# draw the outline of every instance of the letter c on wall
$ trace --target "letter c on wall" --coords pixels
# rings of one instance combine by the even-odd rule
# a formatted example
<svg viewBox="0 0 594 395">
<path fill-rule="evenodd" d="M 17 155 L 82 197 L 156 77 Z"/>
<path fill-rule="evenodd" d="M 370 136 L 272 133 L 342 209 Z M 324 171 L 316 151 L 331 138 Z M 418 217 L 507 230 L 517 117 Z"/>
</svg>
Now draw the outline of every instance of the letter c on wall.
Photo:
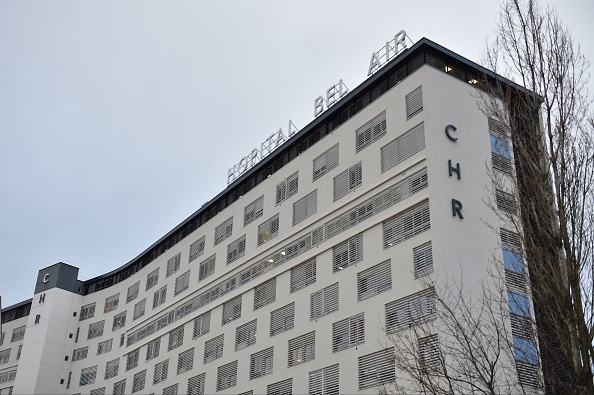
<svg viewBox="0 0 594 395">
<path fill-rule="evenodd" d="M 43 278 L 43 282 L 46 283 L 49 281 L 48 279 L 50 275 L 49 273 L 46 273 Z"/>
</svg>

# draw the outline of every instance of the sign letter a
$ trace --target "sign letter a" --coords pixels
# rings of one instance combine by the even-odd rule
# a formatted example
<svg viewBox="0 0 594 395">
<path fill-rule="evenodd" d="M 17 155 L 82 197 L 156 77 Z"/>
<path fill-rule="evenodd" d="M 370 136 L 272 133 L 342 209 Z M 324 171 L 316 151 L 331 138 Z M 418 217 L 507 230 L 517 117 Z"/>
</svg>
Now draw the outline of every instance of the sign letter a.
<svg viewBox="0 0 594 395">
<path fill-rule="evenodd" d="M 372 55 L 368 71 L 368 76 L 370 76 L 375 69 L 381 66 L 380 60 L 379 59 L 377 53 L 374 52 Z"/>
</svg>

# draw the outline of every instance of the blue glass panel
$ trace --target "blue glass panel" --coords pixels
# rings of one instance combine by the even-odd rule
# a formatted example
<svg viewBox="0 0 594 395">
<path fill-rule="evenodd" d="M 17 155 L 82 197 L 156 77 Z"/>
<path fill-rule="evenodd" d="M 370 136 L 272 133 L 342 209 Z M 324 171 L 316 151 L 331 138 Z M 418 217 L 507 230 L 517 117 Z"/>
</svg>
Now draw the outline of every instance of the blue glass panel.
<svg viewBox="0 0 594 395">
<path fill-rule="evenodd" d="M 526 317 L 530 317 L 530 303 L 529 299 L 525 296 L 510 292 L 508 292 L 508 302 L 511 313 L 517 315 Z"/>
<path fill-rule="evenodd" d="M 493 135 L 490 135 L 491 147 L 492 152 L 508 159 L 511 159 L 509 142 L 501 139 Z"/>
<path fill-rule="evenodd" d="M 538 358 L 536 346 L 534 342 L 530 340 L 516 337 L 513 338 L 515 359 L 521 361 L 535 365 L 538 364 Z"/>
<path fill-rule="evenodd" d="M 520 254 L 504 249 L 503 250 L 503 257 L 504 265 L 505 269 L 515 272 L 524 274 L 524 265 L 523 260 Z"/>
</svg>

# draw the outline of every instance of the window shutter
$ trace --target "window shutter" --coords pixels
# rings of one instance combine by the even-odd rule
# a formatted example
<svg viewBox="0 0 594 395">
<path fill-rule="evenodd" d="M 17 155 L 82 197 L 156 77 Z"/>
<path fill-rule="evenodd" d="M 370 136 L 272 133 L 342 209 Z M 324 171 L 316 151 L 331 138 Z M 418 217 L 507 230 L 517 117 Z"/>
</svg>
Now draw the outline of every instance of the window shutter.
<svg viewBox="0 0 594 395">
<path fill-rule="evenodd" d="M 92 323 L 89 327 L 88 335 L 88 339 L 91 339 L 99 337 L 103 335 L 104 325 L 105 321 L 103 320 L 98 322 Z"/>
<path fill-rule="evenodd" d="M 271 347 L 251 355 L 250 358 L 250 379 L 255 379 L 273 373 L 273 347 Z"/>
<path fill-rule="evenodd" d="M 95 366 L 82 369 L 81 372 L 79 386 L 89 385 L 90 384 L 94 384 L 95 382 L 97 370 L 98 365 L 95 365 Z"/>
<path fill-rule="evenodd" d="M 428 242 L 414 248 L 413 249 L 413 255 L 414 275 L 416 279 L 433 272 L 433 267 L 432 246 L 431 241 Z"/>
<path fill-rule="evenodd" d="M 422 86 L 420 86 L 405 96 L 405 100 L 406 104 L 406 114 L 407 120 L 411 118 L 415 115 L 419 113 L 423 110 L 423 105 Z"/>
<path fill-rule="evenodd" d="M 374 142 L 385 135 L 387 130 L 386 125 L 386 112 L 384 111 L 378 115 L 368 122 L 356 130 L 355 135 L 356 148 L 356 152 L 360 151 Z"/>
<path fill-rule="evenodd" d="M 232 235 L 233 225 L 233 217 L 231 217 L 225 221 L 221 224 L 215 228 L 215 233 L 214 244 L 215 246 L 224 240 Z"/>
<path fill-rule="evenodd" d="M 333 312 L 339 310 L 339 287 L 338 282 L 310 295 L 310 320 L 316 319 Z"/>
<path fill-rule="evenodd" d="M 199 268 L 199 281 L 201 281 L 213 274 L 214 274 L 215 268 L 216 254 L 210 257 L 204 261 L 200 263 Z"/>
<path fill-rule="evenodd" d="M 160 352 L 160 344 L 161 338 L 157 338 L 147 344 L 146 360 L 148 361 L 149 360 L 158 357 Z"/>
<path fill-rule="evenodd" d="M 388 260 L 367 269 L 357 274 L 358 300 L 361 301 L 389 290 L 392 288 L 391 266 L 391 261 Z"/>
<path fill-rule="evenodd" d="M 405 133 L 383 147 L 380 149 L 381 171 L 383 173 L 407 159 L 425 148 L 424 124 L 420 123 Z"/>
<path fill-rule="evenodd" d="M 389 219 L 383 222 L 383 230 L 384 248 L 388 248 L 411 238 L 429 229 L 430 225 L 429 202 L 426 200 L 405 210 Z"/>
<path fill-rule="evenodd" d="M 319 156 L 313 160 L 313 181 L 317 180 L 329 171 L 339 165 L 339 148 L 338 143 L 332 147 Z"/>
<path fill-rule="evenodd" d="M 234 361 L 232 362 L 218 367 L 217 372 L 217 381 L 216 390 L 221 391 L 235 386 L 237 381 L 237 369 L 238 361 Z"/>
<path fill-rule="evenodd" d="M 133 378 L 132 393 L 138 392 L 144 389 L 145 388 L 146 374 L 146 369 L 142 371 L 135 374 L 134 374 Z"/>
<path fill-rule="evenodd" d="M 203 236 L 195 242 L 191 244 L 190 249 L 189 258 L 189 262 L 193 261 L 194 260 L 203 254 L 205 249 L 205 236 Z"/>
<path fill-rule="evenodd" d="M 309 394 L 314 395 L 339 395 L 339 363 L 331 366 L 311 372 L 309 374 Z"/>
<path fill-rule="evenodd" d="M 235 352 L 236 351 L 240 350 L 256 343 L 257 320 L 254 320 L 247 323 L 236 328 Z"/>
<path fill-rule="evenodd" d="M 341 351 L 365 342 L 364 317 L 364 313 L 360 313 L 356 315 L 334 323 L 332 329 L 332 348 L 333 352 Z"/>
<path fill-rule="evenodd" d="M 278 382 L 267 385 L 267 395 L 292 395 L 292 378 L 291 378 Z"/>
<path fill-rule="evenodd" d="M 118 376 L 120 358 L 116 358 L 116 359 L 106 362 L 105 379 L 107 379 L 112 378 Z"/>
<path fill-rule="evenodd" d="M 175 286 L 174 295 L 177 295 L 185 290 L 189 288 L 190 275 L 190 271 L 188 270 L 187 272 L 176 278 L 175 282 Z"/>
<path fill-rule="evenodd" d="M 137 349 L 127 354 L 126 371 L 128 371 L 138 366 L 139 356 L 139 349 Z"/>
<path fill-rule="evenodd" d="M 156 285 L 157 285 L 158 281 L 159 272 L 159 268 L 158 268 L 154 270 L 147 275 L 146 290 L 150 289 L 151 288 Z"/>
<path fill-rule="evenodd" d="M 333 273 L 344 269 L 354 264 L 363 260 L 363 234 L 361 233 L 341 243 L 333 248 Z"/>
<path fill-rule="evenodd" d="M 358 358 L 358 362 L 359 390 L 373 387 L 393 382 L 395 379 L 394 351 L 393 347 L 382 350 Z"/>
<path fill-rule="evenodd" d="M 100 355 L 107 352 L 111 351 L 112 347 L 113 339 L 109 339 L 109 340 L 98 343 L 97 351 L 97 355 Z"/>
<path fill-rule="evenodd" d="M 276 299 L 276 277 L 254 288 L 254 311 L 269 304 L 274 302 Z"/>
<path fill-rule="evenodd" d="M 115 331 L 125 326 L 127 313 L 127 310 L 114 316 L 112 328 L 112 331 Z"/>
<path fill-rule="evenodd" d="M 317 190 L 315 190 L 298 201 L 294 203 L 293 208 L 293 226 L 299 223 L 308 217 L 316 213 L 317 211 Z"/>
<path fill-rule="evenodd" d="M 241 317 L 242 301 L 242 295 L 241 295 L 223 304 L 222 325 L 224 325 L 232 321 Z"/>
<path fill-rule="evenodd" d="M 153 385 L 158 383 L 167 379 L 168 373 L 168 364 L 169 360 L 166 360 L 156 364 L 154 368 L 154 372 Z"/>
<path fill-rule="evenodd" d="M 425 322 L 435 320 L 436 316 L 436 311 L 435 292 L 433 288 L 429 288 L 424 290 L 389 303 L 385 305 L 386 319 L 386 332 L 391 333 L 405 329 L 407 329 Z"/>
<path fill-rule="evenodd" d="M 275 202 L 277 205 L 292 196 L 298 192 L 298 172 L 295 173 L 288 177 L 276 186 L 276 198 Z"/>
<path fill-rule="evenodd" d="M 209 311 L 199 316 L 194 319 L 193 330 L 193 338 L 197 338 L 210 332 L 210 326 L 211 312 Z"/>
<path fill-rule="evenodd" d="M 316 258 L 314 257 L 305 262 L 291 269 L 290 276 L 290 283 L 291 281 L 290 292 L 292 293 L 297 291 L 303 288 L 316 282 Z"/>
<path fill-rule="evenodd" d="M 178 385 L 176 382 L 176 384 L 163 388 L 163 395 L 178 395 Z"/>
<path fill-rule="evenodd" d="M 167 262 L 166 277 L 170 276 L 172 274 L 178 270 L 179 270 L 180 266 L 181 258 L 181 253 L 178 253 L 178 254 L 168 260 Z"/>
<path fill-rule="evenodd" d="M 168 351 L 170 351 L 175 348 L 179 347 L 183 345 L 184 335 L 184 326 L 180 326 L 169 333 Z"/>
<path fill-rule="evenodd" d="M 243 235 L 242 237 L 229 244 L 227 250 L 227 265 L 233 262 L 241 257 L 245 255 L 246 239 L 246 235 Z"/>
<path fill-rule="evenodd" d="M 267 242 L 277 236 L 279 231 L 279 215 L 277 214 L 272 218 L 259 225 L 258 230 L 258 238 L 257 245 L 259 246 Z"/>
<path fill-rule="evenodd" d="M 145 312 L 146 298 L 141 301 L 135 304 L 134 309 L 133 320 L 135 320 L 140 317 L 144 315 Z"/>
<path fill-rule="evenodd" d="M 188 380 L 188 390 L 187 394 L 190 395 L 204 395 L 205 379 L 205 373 L 202 373 L 202 374 L 192 377 Z"/>
<path fill-rule="evenodd" d="M 182 352 L 178 355 L 177 374 L 178 375 L 192 370 L 193 366 L 194 356 L 194 348 Z"/>
<path fill-rule="evenodd" d="M 125 392 L 126 386 L 126 379 L 124 379 L 115 383 L 114 384 L 113 391 L 113 395 L 125 395 L 126 391 Z"/>
<path fill-rule="evenodd" d="M 289 304 L 271 312 L 271 316 L 270 335 L 271 337 L 280 333 L 293 329 L 294 325 L 294 314 L 295 302 Z"/>
<path fill-rule="evenodd" d="M 343 197 L 351 191 L 359 187 L 362 183 L 362 161 L 353 166 L 336 176 L 333 180 L 333 190 L 334 202 Z"/>
<path fill-rule="evenodd" d="M 306 334 L 300 336 L 293 339 L 289 340 L 288 345 L 288 367 L 296 366 L 302 363 L 310 361 L 315 359 L 315 330 Z"/>
<path fill-rule="evenodd" d="M 138 298 L 140 281 L 138 281 L 133 285 L 128 288 L 127 293 L 127 299 L 126 301 L 127 303 L 135 299 L 136 299 L 137 296 Z"/>
<path fill-rule="evenodd" d="M 85 347 L 76 349 L 73 352 L 72 361 L 76 361 L 81 360 L 87 358 L 88 354 L 88 346 Z"/>
<path fill-rule="evenodd" d="M 510 214 L 515 214 L 517 211 L 516 201 L 514 196 L 508 193 L 504 192 L 500 190 L 495 190 L 497 208 L 502 211 L 506 212 Z"/>
<path fill-rule="evenodd" d="M 250 223 L 256 219 L 263 215 L 263 204 L 264 196 L 262 195 L 257 199 L 253 202 L 247 205 L 244 209 L 244 227 Z"/>
<path fill-rule="evenodd" d="M 435 334 L 418 339 L 419 361 L 420 369 L 422 373 L 432 375 L 438 374 L 442 372 L 442 366 L 437 334 Z"/>
<path fill-rule="evenodd" d="M 517 233 L 501 228 L 500 233 L 502 245 L 503 248 L 515 252 L 520 251 L 521 248 L 520 235 Z"/>
<path fill-rule="evenodd" d="M 205 342 L 204 354 L 204 358 L 203 363 L 205 364 L 220 358 L 223 356 L 224 338 L 224 333 L 218 336 Z"/>
</svg>

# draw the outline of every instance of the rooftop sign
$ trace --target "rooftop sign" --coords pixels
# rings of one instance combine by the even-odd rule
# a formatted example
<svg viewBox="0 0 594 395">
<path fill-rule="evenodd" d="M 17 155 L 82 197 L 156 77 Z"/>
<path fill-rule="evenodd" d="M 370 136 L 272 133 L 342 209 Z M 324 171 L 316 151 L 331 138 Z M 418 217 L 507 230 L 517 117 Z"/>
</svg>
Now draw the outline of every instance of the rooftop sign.
<svg viewBox="0 0 594 395">
<path fill-rule="evenodd" d="M 397 33 L 391 41 L 386 42 L 385 46 L 380 49 L 379 51 L 372 53 L 371 59 L 368 70 L 368 76 L 372 75 L 387 63 L 389 62 L 392 57 L 394 57 L 407 48 L 406 39 L 406 34 L 405 30 L 401 30 L 401 31 Z"/>
</svg>

